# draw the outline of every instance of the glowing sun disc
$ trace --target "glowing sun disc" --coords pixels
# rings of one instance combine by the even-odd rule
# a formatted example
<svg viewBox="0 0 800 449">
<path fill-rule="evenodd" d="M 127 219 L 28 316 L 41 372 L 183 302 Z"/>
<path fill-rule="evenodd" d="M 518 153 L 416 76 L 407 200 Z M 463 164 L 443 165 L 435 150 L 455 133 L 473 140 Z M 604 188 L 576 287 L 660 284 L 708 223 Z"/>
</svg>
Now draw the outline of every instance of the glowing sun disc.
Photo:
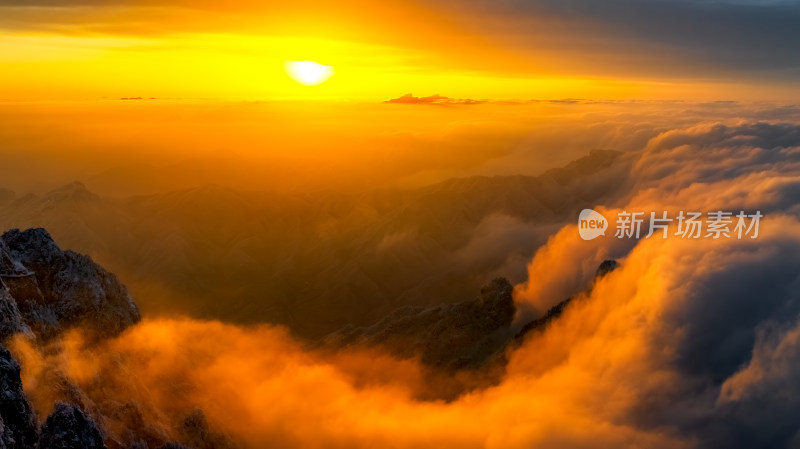
<svg viewBox="0 0 800 449">
<path fill-rule="evenodd" d="M 285 70 L 290 77 L 299 83 L 308 86 L 321 84 L 329 79 L 334 73 L 333 67 L 319 64 L 312 61 L 287 61 L 285 64 Z"/>
</svg>

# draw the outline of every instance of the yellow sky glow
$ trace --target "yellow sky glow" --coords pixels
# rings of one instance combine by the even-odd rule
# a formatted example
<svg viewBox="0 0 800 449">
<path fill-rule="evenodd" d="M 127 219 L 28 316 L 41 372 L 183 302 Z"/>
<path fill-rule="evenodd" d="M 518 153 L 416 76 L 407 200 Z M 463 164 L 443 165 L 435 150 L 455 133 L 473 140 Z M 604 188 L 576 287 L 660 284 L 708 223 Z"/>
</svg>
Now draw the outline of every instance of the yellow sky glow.
<svg viewBox="0 0 800 449">
<path fill-rule="evenodd" d="M 344 99 L 382 101 L 408 93 L 478 99 L 582 98 L 603 99 L 785 99 L 786 89 L 777 85 L 744 86 L 718 80 L 664 78 L 637 74 L 615 75 L 624 68 L 617 60 L 604 54 L 559 50 L 548 44 L 551 40 L 569 40 L 563 36 L 542 36 L 540 44 L 517 46 L 483 34 L 447 15 L 407 2 L 391 1 L 379 6 L 359 1 L 346 4 L 342 12 L 321 4 L 316 8 L 297 8 L 252 4 L 241 10 L 188 10 L 174 6 L 161 8 L 21 8 L 5 12 L 22 21 L 29 16 L 60 25 L 0 30 L 0 101 L 92 100 L 132 97 L 230 99 Z M 335 68 L 336 75 L 312 89 L 285 74 L 285 61 L 312 61 Z"/>
</svg>

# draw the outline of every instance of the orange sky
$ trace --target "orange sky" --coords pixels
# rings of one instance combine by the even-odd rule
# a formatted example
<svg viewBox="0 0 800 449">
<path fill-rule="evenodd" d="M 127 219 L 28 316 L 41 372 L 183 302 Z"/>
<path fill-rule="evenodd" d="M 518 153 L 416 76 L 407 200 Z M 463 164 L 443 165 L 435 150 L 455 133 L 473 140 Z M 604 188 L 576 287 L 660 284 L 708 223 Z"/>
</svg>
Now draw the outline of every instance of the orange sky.
<svg viewBox="0 0 800 449">
<path fill-rule="evenodd" d="M 484 4 L 400 1 L 376 2 L 354 1 L 333 3 L 316 1 L 298 3 L 241 1 L 224 7 L 216 2 L 85 1 L 67 2 L 34 1 L 24 3 L 6 0 L 0 2 L 0 101 L 114 99 L 122 97 L 270 99 L 318 98 L 384 100 L 410 92 L 423 95 L 439 94 L 462 98 L 526 99 L 530 98 L 701 99 L 786 100 L 796 82 L 781 75 L 774 79 L 749 72 L 746 61 L 731 69 L 724 51 L 716 49 L 720 60 L 698 58 L 675 46 L 672 33 L 653 41 L 617 35 L 615 25 L 570 11 L 533 10 L 529 11 L 482 10 Z M 291 80 L 282 69 L 286 60 L 310 60 L 335 67 L 336 76 L 318 86 L 304 86 Z"/>
</svg>

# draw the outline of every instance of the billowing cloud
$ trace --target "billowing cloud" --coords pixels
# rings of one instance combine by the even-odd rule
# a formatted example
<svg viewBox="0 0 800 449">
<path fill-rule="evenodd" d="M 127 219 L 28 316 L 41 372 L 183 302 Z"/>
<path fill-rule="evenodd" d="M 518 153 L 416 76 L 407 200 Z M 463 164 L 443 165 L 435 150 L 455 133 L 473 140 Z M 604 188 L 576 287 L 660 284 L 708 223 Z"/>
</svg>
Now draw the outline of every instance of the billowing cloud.
<svg viewBox="0 0 800 449">
<path fill-rule="evenodd" d="M 625 189 L 598 201 L 597 210 L 611 217 L 621 210 L 751 208 L 765 211 L 758 239 L 684 239 L 676 236 L 625 241 L 611 237 L 581 241 L 574 223 L 560 228 L 531 260 L 527 282 L 517 286 L 516 300 L 534 314 L 569 296 L 573 297 L 562 316 L 509 352 L 506 372 L 499 384 L 465 394 L 449 402 L 418 399 L 429 386 L 417 362 L 351 348 L 333 352 L 306 348 L 278 327 L 245 327 L 189 320 L 148 320 L 98 347 L 86 347 L 77 334 L 41 352 L 23 340 L 16 340 L 15 353 L 22 360 L 25 385 L 42 414 L 56 397 L 71 394 L 70 383 L 80 387 L 86 407 L 107 417 L 109 429 L 117 428 L 120 404 L 133 403 L 156 428 L 148 432 L 180 438 L 185 416 L 200 407 L 215 430 L 247 447 L 337 447 L 570 448 L 606 447 L 715 448 L 790 447 L 798 442 L 797 428 L 800 406 L 794 381 L 800 368 L 798 318 L 800 311 L 800 227 L 796 207 L 796 127 L 790 123 L 707 123 L 662 131 L 639 150 L 620 158 L 629 180 L 610 170 Z M 495 216 L 484 223 L 515 234 L 529 232 L 507 217 Z M 620 267 L 596 281 L 592 277 L 598 263 L 609 256 L 618 259 Z M 486 246 L 478 235 L 465 251 Z M 387 238 L 386 248 L 397 243 Z"/>
</svg>

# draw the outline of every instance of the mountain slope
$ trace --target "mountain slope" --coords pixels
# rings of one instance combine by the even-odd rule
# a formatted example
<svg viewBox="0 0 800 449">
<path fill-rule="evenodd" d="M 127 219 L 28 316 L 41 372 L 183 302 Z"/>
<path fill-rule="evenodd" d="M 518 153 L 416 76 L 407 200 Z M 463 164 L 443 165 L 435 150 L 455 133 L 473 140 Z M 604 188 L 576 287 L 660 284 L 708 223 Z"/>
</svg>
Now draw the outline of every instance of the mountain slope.
<svg viewBox="0 0 800 449">
<path fill-rule="evenodd" d="M 152 313 L 178 313 L 243 323 L 268 322 L 288 325 L 296 334 L 314 339 L 348 324 L 362 326 L 375 321 L 402 305 L 425 307 L 467 298 L 489 279 L 503 275 L 513 282 L 524 280 L 526 262 L 551 233 L 583 207 L 590 206 L 614 190 L 609 173 L 627 170 L 616 151 L 595 151 L 576 162 L 538 176 L 475 177 L 455 179 L 414 190 L 384 190 L 353 194 L 330 192 L 300 195 L 243 192 L 212 185 L 171 193 L 123 198 L 102 198 L 76 182 L 42 196 L 15 196 L 0 203 L 0 225 L 11 227 L 46 227 L 59 241 L 88 254 L 124 278 L 144 309 Z"/>
</svg>

